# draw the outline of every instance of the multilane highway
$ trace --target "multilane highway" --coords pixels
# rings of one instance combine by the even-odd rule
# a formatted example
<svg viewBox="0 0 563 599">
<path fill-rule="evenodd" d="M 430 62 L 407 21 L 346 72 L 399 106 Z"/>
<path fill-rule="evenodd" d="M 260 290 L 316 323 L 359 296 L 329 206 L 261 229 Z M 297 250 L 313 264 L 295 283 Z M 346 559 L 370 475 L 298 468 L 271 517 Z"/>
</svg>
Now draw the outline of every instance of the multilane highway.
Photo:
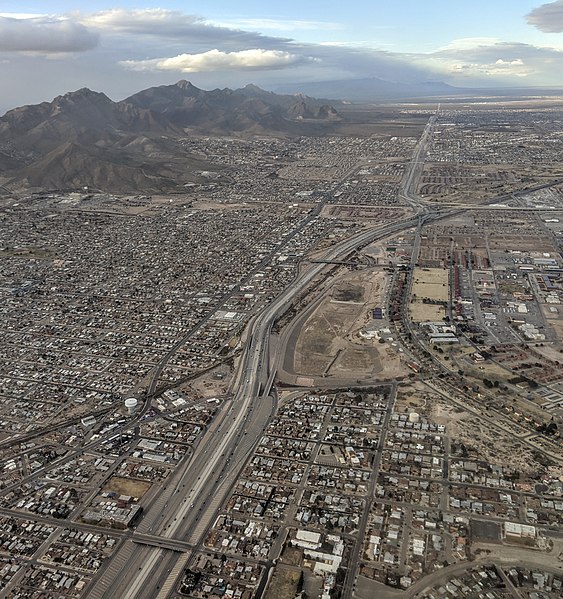
<svg viewBox="0 0 563 599">
<path fill-rule="evenodd" d="M 222 503 L 275 412 L 275 403 L 270 395 L 261 392 L 261 387 L 273 378 L 269 370 L 269 339 L 272 325 L 328 266 L 322 263 L 309 264 L 307 269 L 275 299 L 250 321 L 247 342 L 239 365 L 237 390 L 232 399 L 224 404 L 217 417 L 188 462 L 178 472 L 158 501 L 148 512 L 132 541 L 138 540 L 137 546 L 132 548 L 129 541 L 123 545 L 123 550 L 128 552 L 128 563 L 138 564 L 137 569 L 117 573 L 111 582 L 107 579 L 95 585 L 91 597 L 120 597 L 130 599 L 165 597 L 178 573 L 179 554 L 167 549 L 146 545 L 140 535 L 144 534 L 182 540 L 195 548 L 201 544 Z M 376 240 L 416 226 L 420 223 L 417 215 L 369 229 L 339 243 L 326 251 L 322 259 L 330 261 L 344 259 L 352 252 Z M 188 551 L 181 559 L 181 563 L 188 563 L 192 553 Z M 433 219 L 431 215 L 426 215 L 425 220 Z"/>
<path fill-rule="evenodd" d="M 373 242 L 432 220 L 443 218 L 450 213 L 432 214 L 422 207 L 411 192 L 432 126 L 431 119 L 422 137 L 406 175 L 406 182 L 401 193 L 417 211 L 415 215 L 368 229 L 342 241 L 326 251 L 320 263 L 310 263 L 284 291 L 249 322 L 247 340 L 235 379 L 237 388 L 233 398 L 225 403 L 190 459 L 180 466 L 164 491 L 151 507 L 131 539 L 123 542 L 112 566 L 111 562 L 93 585 L 89 596 L 93 599 L 119 596 L 123 599 L 164 599 L 173 588 L 185 565 L 189 564 L 196 549 L 200 547 L 221 506 L 276 410 L 275 400 L 269 393 L 274 374 L 270 372 L 269 341 L 272 326 L 329 266 L 325 263 L 344 260 L 353 252 Z M 182 540 L 186 545 L 186 551 L 181 554 L 170 549 L 167 539 Z M 121 563 L 136 564 L 124 572 L 115 566 Z M 159 372 L 155 372 L 149 391 L 154 392 Z M 306 220 L 306 224 L 320 212 L 318 207 Z M 157 546 L 159 537 L 164 541 L 162 547 Z M 161 363 L 162 369 L 170 356 Z"/>
<path fill-rule="evenodd" d="M 373 242 L 409 229 L 420 231 L 421 225 L 463 212 L 454 208 L 439 211 L 432 206 L 419 201 L 415 192 L 435 117 L 431 117 L 403 179 L 399 196 L 415 209 L 415 215 L 367 229 L 329 248 L 318 261 L 309 263 L 283 292 L 249 321 L 247 333 L 247 341 L 239 362 L 234 395 L 221 406 L 216 417 L 199 443 L 178 467 L 162 491 L 153 497 L 136 531 L 118 532 L 119 546 L 113 558 L 106 563 L 86 591 L 89 599 L 115 598 L 126 599 L 165 599 L 173 589 L 185 566 L 189 565 L 203 542 L 222 505 L 276 411 L 276 393 L 270 393 L 275 374 L 270 368 L 269 343 L 272 326 L 331 266 L 327 263 L 346 260 L 351 253 Z M 150 407 L 150 399 L 156 393 L 160 374 L 170 359 L 206 321 L 202 321 L 170 350 L 153 373 L 145 404 L 139 414 L 122 428 L 140 420 Z M 360 534 L 354 548 L 343 590 L 343 597 L 351 598 L 357 573 L 357 559 L 360 554 L 362 540 Z M 293 230 L 292 238 L 320 214 L 325 199 Z M 271 259 L 269 254 L 256 268 L 261 268 Z M 361 529 L 365 530 L 367 521 L 364 513 Z M 390 406 L 385 417 L 389 421 Z"/>
</svg>

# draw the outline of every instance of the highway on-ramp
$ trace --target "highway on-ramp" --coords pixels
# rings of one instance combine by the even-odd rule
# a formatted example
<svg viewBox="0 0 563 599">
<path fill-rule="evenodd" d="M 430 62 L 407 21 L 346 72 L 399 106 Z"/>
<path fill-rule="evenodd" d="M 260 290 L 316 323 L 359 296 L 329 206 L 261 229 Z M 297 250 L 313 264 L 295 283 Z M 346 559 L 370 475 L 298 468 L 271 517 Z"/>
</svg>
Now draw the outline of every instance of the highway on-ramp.
<svg viewBox="0 0 563 599">
<path fill-rule="evenodd" d="M 91 597 L 133 599 L 165 597 L 181 571 L 176 564 L 189 562 L 191 551 L 182 553 L 143 542 L 141 535 L 148 534 L 165 539 L 178 539 L 195 548 L 202 543 L 222 504 L 275 412 L 275 401 L 264 386 L 272 380 L 269 361 L 269 341 L 272 325 L 309 287 L 330 265 L 315 263 L 310 265 L 285 290 L 250 321 L 244 350 L 237 375 L 237 388 L 232 398 L 223 404 L 217 416 L 190 458 L 177 471 L 137 529 L 138 543 L 135 534 L 119 548 L 128 555 L 126 563 L 135 565 L 126 571 L 115 572 L 115 576 L 110 576 L 111 565 L 107 569 L 107 577 L 102 577 L 92 588 Z M 419 222 L 416 215 L 365 230 L 327 250 L 323 258 L 327 260 L 343 259 L 352 252 L 376 240 L 416 226 Z"/>
<path fill-rule="evenodd" d="M 134 566 L 124 571 L 110 565 L 90 590 L 91 599 L 119 597 L 123 599 L 164 599 L 173 588 L 184 567 L 189 564 L 195 550 L 202 544 L 209 529 L 276 410 L 275 394 L 269 394 L 275 373 L 270 372 L 269 343 L 272 326 L 331 266 L 327 262 L 344 260 L 353 252 L 377 240 L 449 215 L 451 211 L 435 215 L 421 206 L 411 190 L 417 177 L 417 164 L 424 155 L 424 148 L 432 127 L 433 120 L 428 125 L 408 172 L 402 193 L 416 209 L 416 214 L 368 228 L 328 248 L 319 262 L 309 263 L 289 286 L 249 321 L 247 339 L 235 378 L 236 390 L 232 398 L 223 404 L 213 422 L 191 456 L 180 465 L 164 491 L 157 498 L 134 534 L 120 546 L 121 562 L 118 554 L 112 561 Z M 183 540 L 187 550 L 181 553 L 170 548 L 156 546 L 155 538 Z M 149 389 L 154 392 L 158 376 L 157 372 Z M 316 218 L 319 212 L 317 207 L 306 221 Z M 141 535 L 151 535 L 149 540 Z M 181 347 L 180 341 L 174 349 Z"/>
</svg>

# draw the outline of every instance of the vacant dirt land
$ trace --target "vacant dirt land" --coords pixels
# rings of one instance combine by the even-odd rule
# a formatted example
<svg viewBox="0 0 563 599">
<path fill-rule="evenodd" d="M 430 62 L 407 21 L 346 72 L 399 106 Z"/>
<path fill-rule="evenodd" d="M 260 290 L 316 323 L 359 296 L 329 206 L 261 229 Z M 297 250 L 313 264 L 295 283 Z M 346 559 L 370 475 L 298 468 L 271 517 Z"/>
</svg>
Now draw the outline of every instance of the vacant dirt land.
<svg viewBox="0 0 563 599">
<path fill-rule="evenodd" d="M 362 340 L 358 333 L 372 318 L 371 312 L 374 307 L 381 305 L 387 279 L 387 274 L 380 271 L 362 271 L 346 274 L 334 284 L 331 290 L 307 320 L 299 333 L 299 337 L 295 346 L 294 369 L 297 374 L 313 377 L 333 377 L 344 379 L 361 379 L 378 375 L 382 377 L 401 375 L 402 369 L 399 358 L 391 355 L 391 350 L 387 344 L 380 344 L 373 340 L 367 341 Z"/>
<path fill-rule="evenodd" d="M 194 399 L 201 398 L 211 398 L 221 396 L 226 393 L 230 380 L 231 372 L 229 366 L 221 365 L 216 368 L 191 381 L 184 388 L 190 393 L 195 394 Z"/>
<path fill-rule="evenodd" d="M 361 599 L 371 599 L 375 598 L 380 599 L 396 599 L 404 597 L 404 592 L 393 588 L 363 576 L 359 576 L 358 578 L 355 596 Z"/>
<path fill-rule="evenodd" d="M 441 320 L 445 313 L 445 308 L 439 302 L 447 302 L 449 295 L 449 271 L 441 268 L 418 268 L 414 271 L 411 301 L 409 308 L 412 320 L 418 322 Z"/>
<path fill-rule="evenodd" d="M 112 491 L 121 495 L 126 495 L 140 499 L 151 487 L 151 483 L 132 479 L 130 478 L 124 478 L 113 476 L 106 484 L 103 489 L 104 492 Z"/>
<path fill-rule="evenodd" d="M 554 343 L 548 344 L 544 343 L 540 346 L 536 346 L 533 348 L 535 352 L 555 361 L 563 361 L 563 344 L 559 341 Z M 563 339 L 563 320 L 558 324 L 560 328 L 558 332 L 562 333 L 559 337 Z M 550 320 L 548 324 L 553 324 Z"/>
<path fill-rule="evenodd" d="M 483 543 L 476 543 L 472 544 L 472 552 L 482 551 L 486 552 L 488 559 L 499 561 L 507 565 L 518 565 L 525 563 L 543 569 L 549 568 L 558 571 L 561 567 L 561 556 L 563 548 L 563 540 L 551 537 L 551 542 L 553 542 L 553 548 L 549 551 L 536 550 L 531 552 L 529 548 L 524 547 L 508 546 L 505 544 Z"/>
<path fill-rule="evenodd" d="M 557 308 L 557 312 L 550 312 L 551 305 L 542 305 L 543 312 L 548 324 L 552 327 L 555 332 L 558 339 L 563 339 L 563 307 L 559 305 L 555 306 Z M 551 358 L 557 360 L 561 358 L 561 354 L 558 355 L 560 356 Z"/>
<path fill-rule="evenodd" d="M 301 571 L 296 569 L 290 569 L 281 565 L 275 568 L 273 575 L 265 595 L 265 599 L 294 599 L 298 594 L 298 587 L 301 576 Z"/>
</svg>

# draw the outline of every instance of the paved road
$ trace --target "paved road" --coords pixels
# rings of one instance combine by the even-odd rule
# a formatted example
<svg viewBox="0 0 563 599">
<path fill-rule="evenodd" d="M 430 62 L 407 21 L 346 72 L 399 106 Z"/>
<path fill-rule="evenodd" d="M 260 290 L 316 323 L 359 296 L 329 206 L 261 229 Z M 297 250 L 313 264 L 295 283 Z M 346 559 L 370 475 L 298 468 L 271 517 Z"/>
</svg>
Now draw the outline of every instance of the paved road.
<svg viewBox="0 0 563 599">
<path fill-rule="evenodd" d="M 273 380 L 269 368 L 269 341 L 272 325 L 327 267 L 327 263 L 311 263 L 285 290 L 250 321 L 247 339 L 237 375 L 238 388 L 232 399 L 224 404 L 213 424 L 195 451 L 191 460 L 178 469 L 173 479 L 138 528 L 139 533 L 182 539 L 195 547 L 201 544 L 222 503 L 275 412 L 276 406 L 266 402 L 260 388 L 267 379 Z M 132 552 L 127 544 L 122 550 L 128 554 L 128 563 L 139 564 L 138 569 L 132 569 L 110 580 L 108 570 L 102 584 L 92 585 L 92 599 L 120 596 L 125 599 L 165 597 L 173 582 L 180 572 L 178 555 L 169 550 L 139 545 Z M 418 214 L 365 230 L 329 248 L 322 257 L 323 261 L 343 260 L 352 252 L 374 241 L 422 224 Z M 148 396 L 156 391 L 158 377 L 175 351 L 184 344 L 188 336 L 179 341 L 160 363 L 149 386 Z M 423 141 L 419 145 L 413 165 L 424 150 L 431 124 L 428 125 Z M 305 227 L 323 209 L 321 204 L 298 229 Z M 410 174 L 406 192 L 416 183 L 416 173 Z M 424 221 L 443 218 L 444 214 L 437 215 L 423 214 Z M 422 213 L 419 202 L 413 198 L 410 202 Z M 188 563 L 192 556 L 189 551 L 182 563 Z M 149 409 L 146 401 L 143 411 Z"/>
<path fill-rule="evenodd" d="M 138 532 L 170 539 L 180 539 L 196 548 L 203 540 L 230 488 L 229 484 L 235 481 L 275 411 L 275 404 L 269 403 L 260 389 L 270 376 L 268 360 L 268 345 L 272 325 L 292 304 L 296 297 L 307 289 L 313 280 L 327 268 L 327 264 L 312 264 L 299 277 L 250 322 L 247 343 L 240 363 L 238 376 L 239 386 L 232 399 L 224 404 L 213 424 L 197 447 L 191 460 L 181 467 L 138 528 Z M 178 574 L 176 566 L 180 556 L 171 550 L 139 544 L 128 558 L 128 563 L 139 564 L 138 568 L 116 574 L 114 580 L 108 581 L 109 567 L 104 582 L 93 585 L 91 598 L 120 596 L 125 599 L 155 598 L 161 590 L 172 586 L 168 579 Z M 418 225 L 418 217 L 410 217 L 367 230 L 337 244 L 326 252 L 324 259 L 335 260 L 343 258 L 356 249 L 375 240 Z M 125 543 L 123 551 L 131 552 L 130 547 Z"/>
<path fill-rule="evenodd" d="M 358 531 L 357 540 L 350 554 L 349 565 L 344 582 L 341 597 L 351 597 L 355 587 L 363 550 L 363 541 L 367 530 L 372 503 L 372 499 L 375 494 L 375 488 L 380 471 L 382 457 L 385 445 L 386 437 L 395 403 L 397 387 L 396 383 L 393 384 L 389 395 L 381 430 L 378 446 L 374 459 L 366 505 L 359 524 Z"/>
<path fill-rule="evenodd" d="M 130 542 L 123 543 L 121 552 L 114 560 L 116 564 L 128 563 L 136 565 L 125 572 L 110 565 L 106 568 L 102 581 L 91 586 L 89 598 L 120 596 L 124 599 L 165 598 L 185 565 L 190 563 L 194 552 L 202 543 L 222 504 L 276 410 L 276 400 L 261 390 L 267 381 L 274 378 L 269 369 L 269 339 L 272 325 L 328 266 L 324 263 L 311 263 L 283 292 L 250 321 L 247 340 L 236 377 L 238 388 L 232 399 L 225 403 L 191 458 L 179 467 L 165 490 L 158 498 L 131 539 L 139 541 L 132 549 Z M 352 252 L 378 239 L 462 212 L 458 210 L 433 211 L 419 202 L 414 191 L 433 123 L 431 118 L 405 179 L 401 194 L 418 211 L 415 215 L 363 231 L 327 250 L 322 261 L 343 260 Z M 343 597 L 351 597 L 357 571 L 353 566 L 345 583 Z M 154 376 L 148 392 L 155 392 L 158 376 L 170 358 L 172 352 L 163 359 Z M 356 558 L 361 550 L 361 538 L 353 550 Z M 321 207 L 309 216 L 315 219 Z M 187 339 L 183 339 L 177 345 L 178 349 Z"/>
</svg>

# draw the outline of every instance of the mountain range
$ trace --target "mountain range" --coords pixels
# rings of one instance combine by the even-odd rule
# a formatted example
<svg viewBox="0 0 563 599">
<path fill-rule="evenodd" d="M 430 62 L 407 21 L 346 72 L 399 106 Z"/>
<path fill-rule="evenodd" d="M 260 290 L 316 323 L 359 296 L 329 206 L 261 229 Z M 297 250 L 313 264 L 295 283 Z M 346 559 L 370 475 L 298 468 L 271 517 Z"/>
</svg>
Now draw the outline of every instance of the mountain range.
<svg viewBox="0 0 563 599">
<path fill-rule="evenodd" d="M 223 89 L 204 91 L 183 80 L 173 85 L 154 87 L 137 93 L 120 102 L 114 102 L 104 94 L 85 88 L 56 97 L 53 101 L 9 110 L 0 120 L 0 186 L 15 191 L 30 189 L 72 189 L 85 187 L 116 192 L 140 191 L 147 193 L 172 190 L 197 179 L 197 172 L 205 169 L 207 164 L 201 156 L 190 154 L 180 142 L 191 135 L 298 135 L 324 133 L 342 119 L 334 107 L 302 95 L 280 95 L 249 85 L 239 90 Z"/>
</svg>

